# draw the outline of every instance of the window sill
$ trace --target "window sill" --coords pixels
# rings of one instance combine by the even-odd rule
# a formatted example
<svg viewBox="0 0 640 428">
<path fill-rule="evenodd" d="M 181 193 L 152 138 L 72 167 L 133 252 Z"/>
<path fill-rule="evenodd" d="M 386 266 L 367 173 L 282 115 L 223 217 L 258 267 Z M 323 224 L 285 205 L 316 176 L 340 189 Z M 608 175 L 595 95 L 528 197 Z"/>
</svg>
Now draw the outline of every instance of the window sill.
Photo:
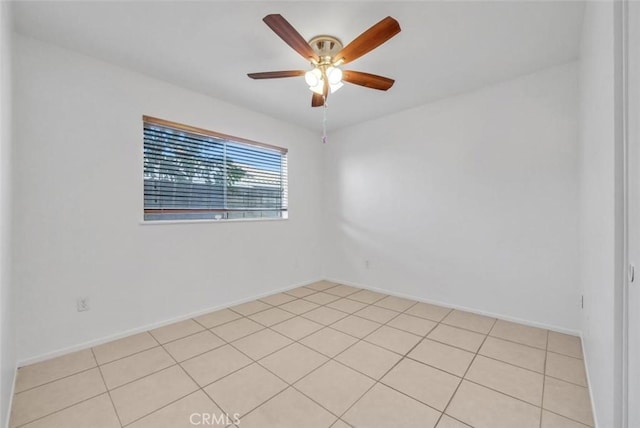
<svg viewBox="0 0 640 428">
<path fill-rule="evenodd" d="M 220 220 L 212 219 L 190 220 L 154 220 L 146 221 L 142 220 L 138 223 L 143 226 L 156 225 L 186 224 L 216 223 L 232 223 L 255 222 L 268 222 L 287 221 L 288 217 L 284 218 L 258 218 L 236 219 L 218 219 Z"/>
</svg>

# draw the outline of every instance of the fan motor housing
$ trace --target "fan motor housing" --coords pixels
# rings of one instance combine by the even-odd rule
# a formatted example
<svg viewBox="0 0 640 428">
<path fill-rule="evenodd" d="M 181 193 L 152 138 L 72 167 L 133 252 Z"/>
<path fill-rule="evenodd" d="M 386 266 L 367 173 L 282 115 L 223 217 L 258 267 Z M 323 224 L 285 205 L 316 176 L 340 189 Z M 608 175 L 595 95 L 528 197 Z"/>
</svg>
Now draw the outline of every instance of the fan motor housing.
<svg viewBox="0 0 640 428">
<path fill-rule="evenodd" d="M 321 35 L 322 36 L 317 36 L 309 40 L 309 44 L 316 53 L 317 53 L 321 60 L 321 63 L 330 63 L 332 58 L 339 52 L 342 50 L 343 46 L 341 41 L 333 36 Z"/>
</svg>

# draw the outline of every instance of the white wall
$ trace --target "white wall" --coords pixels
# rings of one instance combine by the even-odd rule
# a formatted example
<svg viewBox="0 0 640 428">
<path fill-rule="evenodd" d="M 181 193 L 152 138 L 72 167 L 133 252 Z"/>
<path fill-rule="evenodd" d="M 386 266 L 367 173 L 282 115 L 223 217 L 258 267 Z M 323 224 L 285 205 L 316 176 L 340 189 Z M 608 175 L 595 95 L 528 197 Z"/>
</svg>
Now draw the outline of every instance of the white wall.
<svg viewBox="0 0 640 428">
<path fill-rule="evenodd" d="M 392 292 L 572 331 L 579 330 L 579 314 L 577 204 L 578 175 L 577 164 L 577 63 L 569 63 L 510 81 L 348 128 L 330 135 L 325 161 L 327 219 L 325 277 L 362 284 Z"/>
<path fill-rule="evenodd" d="M 15 85 L 17 95 L 15 109 L 15 282 L 20 310 L 17 318 L 20 362 L 114 334 L 320 278 L 320 238 L 321 146 L 316 135 L 298 127 L 59 48 L 16 36 Z M 290 220 L 277 221 L 152 225 L 141 225 L 142 209 L 142 115 L 149 115 L 289 148 Z M 76 313 L 76 297 L 90 296 L 91 311 Z"/>
<path fill-rule="evenodd" d="M 585 301 L 582 326 L 587 367 L 591 383 L 598 426 L 603 428 L 621 426 L 614 409 L 618 385 L 616 369 L 617 362 L 615 281 L 616 267 L 616 202 L 615 198 L 616 186 L 615 120 L 614 35 L 614 7 L 612 2 L 588 2 L 585 12 L 581 49 L 580 86 L 581 99 L 580 106 L 580 176 L 581 284 L 584 289 Z"/>
<path fill-rule="evenodd" d="M 8 408 L 12 392 L 16 363 L 15 339 L 11 266 L 11 195 L 12 191 L 11 182 L 11 157 L 12 119 L 11 104 L 12 100 L 11 51 L 12 28 L 10 3 L 2 1 L 0 5 L 0 427 L 8 423 Z"/>
</svg>

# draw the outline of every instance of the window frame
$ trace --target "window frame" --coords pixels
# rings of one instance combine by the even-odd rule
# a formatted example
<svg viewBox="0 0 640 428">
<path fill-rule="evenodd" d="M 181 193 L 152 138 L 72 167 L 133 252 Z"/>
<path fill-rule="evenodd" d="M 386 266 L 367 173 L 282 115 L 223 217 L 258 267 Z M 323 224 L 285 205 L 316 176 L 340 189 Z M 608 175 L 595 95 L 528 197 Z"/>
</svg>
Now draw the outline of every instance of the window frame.
<svg viewBox="0 0 640 428">
<path fill-rule="evenodd" d="M 189 223 L 230 222 L 275 221 L 288 220 L 288 165 L 286 171 L 287 176 L 284 180 L 287 204 L 287 208 L 280 210 L 281 215 L 277 217 L 222 218 L 186 219 L 164 219 L 150 220 L 145 218 L 146 213 L 157 214 L 168 210 L 160 208 L 145 208 L 145 193 L 144 164 L 145 156 L 144 152 L 145 144 L 143 136 L 142 147 L 142 163 L 143 167 L 142 180 L 142 219 L 140 223 L 146 225 L 158 224 Z M 224 140 L 229 142 L 269 149 L 278 152 L 284 156 L 288 156 L 288 149 L 286 148 L 231 135 L 209 130 L 168 120 L 146 115 L 142 115 L 143 135 L 144 133 L 145 125 L 148 124 L 164 127 L 186 132 L 192 134 Z M 172 211 L 176 213 L 218 212 L 222 213 L 235 212 L 247 212 L 252 211 L 247 209 L 214 208 L 206 209 L 181 209 L 179 208 Z"/>
</svg>

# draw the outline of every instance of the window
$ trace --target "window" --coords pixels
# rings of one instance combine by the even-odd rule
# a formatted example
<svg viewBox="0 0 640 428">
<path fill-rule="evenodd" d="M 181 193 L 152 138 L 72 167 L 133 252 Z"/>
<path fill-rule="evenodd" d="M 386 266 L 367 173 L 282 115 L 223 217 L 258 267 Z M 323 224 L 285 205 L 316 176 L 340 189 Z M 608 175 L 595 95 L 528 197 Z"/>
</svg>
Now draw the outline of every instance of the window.
<svg viewBox="0 0 640 428">
<path fill-rule="evenodd" d="M 171 122 L 144 116 L 144 217 L 145 221 L 179 220 L 273 218 L 287 218 L 287 149 L 271 146 Z"/>
</svg>

